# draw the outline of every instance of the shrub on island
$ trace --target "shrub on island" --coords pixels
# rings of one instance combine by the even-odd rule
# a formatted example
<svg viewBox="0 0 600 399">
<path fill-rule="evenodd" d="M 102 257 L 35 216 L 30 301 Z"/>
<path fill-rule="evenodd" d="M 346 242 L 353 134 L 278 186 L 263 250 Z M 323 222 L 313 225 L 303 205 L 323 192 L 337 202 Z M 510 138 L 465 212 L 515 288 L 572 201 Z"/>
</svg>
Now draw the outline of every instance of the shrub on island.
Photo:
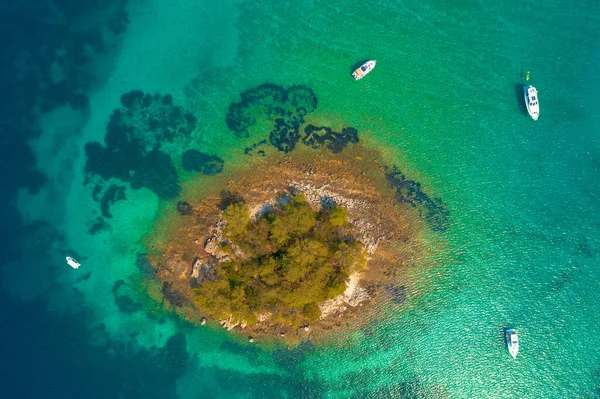
<svg viewBox="0 0 600 399">
<path fill-rule="evenodd" d="M 229 259 L 216 265 L 216 278 L 204 281 L 196 290 L 194 302 L 204 311 L 216 319 L 230 318 L 238 322 L 244 321 L 249 325 L 255 325 L 262 315 L 269 315 L 269 321 L 274 324 L 281 323 L 295 329 L 305 322 L 316 322 L 320 317 L 319 304 L 344 292 L 346 287 L 346 280 L 350 274 L 364 267 L 366 261 L 363 245 L 353 237 L 353 226 L 347 221 L 347 210 L 336 205 L 316 211 L 310 208 L 303 196 L 283 197 L 272 207 L 257 217 L 251 218 L 249 207 L 243 202 L 231 204 L 223 211 L 222 216 L 226 223 L 223 233 L 222 250 L 227 253 Z"/>
</svg>

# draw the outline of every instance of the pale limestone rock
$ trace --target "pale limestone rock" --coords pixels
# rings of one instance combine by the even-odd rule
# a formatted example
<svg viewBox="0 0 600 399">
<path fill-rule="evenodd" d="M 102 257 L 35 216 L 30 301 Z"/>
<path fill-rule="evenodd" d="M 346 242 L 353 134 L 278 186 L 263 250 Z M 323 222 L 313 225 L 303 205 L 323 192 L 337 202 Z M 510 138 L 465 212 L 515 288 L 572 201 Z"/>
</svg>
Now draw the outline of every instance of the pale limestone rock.
<svg viewBox="0 0 600 399">
<path fill-rule="evenodd" d="M 214 267 L 217 263 L 217 259 L 213 256 L 208 256 L 210 257 L 198 258 L 195 259 L 192 265 L 192 270 L 191 277 L 196 279 L 199 286 L 206 279 L 212 279 L 217 276 Z"/>
<path fill-rule="evenodd" d="M 262 322 L 268 320 L 272 315 L 272 313 L 270 312 L 265 312 L 263 313 L 259 313 L 257 316 L 257 320 L 258 322 Z"/>
<path fill-rule="evenodd" d="M 321 320 L 329 316 L 338 313 L 342 313 L 349 308 L 346 306 L 356 307 L 366 300 L 370 298 L 366 290 L 358 286 L 360 278 L 359 273 L 353 273 L 346 282 L 347 287 L 343 294 L 328 300 L 320 304 L 319 306 L 321 313 Z"/>
<path fill-rule="evenodd" d="M 227 331 L 230 331 L 238 325 L 239 325 L 239 322 L 235 321 L 231 316 L 229 318 L 221 320 L 219 320 L 219 322 L 223 327 L 227 329 Z"/>
</svg>

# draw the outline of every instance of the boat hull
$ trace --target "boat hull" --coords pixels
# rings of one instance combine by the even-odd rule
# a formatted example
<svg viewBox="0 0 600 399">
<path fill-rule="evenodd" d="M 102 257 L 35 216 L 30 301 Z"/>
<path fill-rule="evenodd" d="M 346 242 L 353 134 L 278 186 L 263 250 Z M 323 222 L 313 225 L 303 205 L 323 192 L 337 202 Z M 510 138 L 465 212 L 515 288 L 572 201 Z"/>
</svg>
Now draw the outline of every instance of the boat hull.
<svg viewBox="0 0 600 399">
<path fill-rule="evenodd" d="M 66 257 L 66 260 L 69 265 L 70 266 L 74 269 L 78 269 L 81 266 L 79 262 L 77 262 L 74 258 L 70 257 Z"/>
<path fill-rule="evenodd" d="M 517 333 L 515 329 L 507 329 L 505 332 L 505 337 L 507 348 L 512 357 L 516 359 L 517 356 L 519 351 L 519 345 Z"/>
<path fill-rule="evenodd" d="M 539 105 L 538 94 L 536 88 L 530 85 L 523 86 L 525 104 L 527 109 L 528 113 L 532 119 L 537 121 L 539 116 Z"/>
<path fill-rule="evenodd" d="M 369 60 L 358 68 L 352 73 L 352 77 L 356 80 L 360 80 L 361 79 L 373 70 L 376 65 L 376 61 L 374 60 Z"/>
</svg>

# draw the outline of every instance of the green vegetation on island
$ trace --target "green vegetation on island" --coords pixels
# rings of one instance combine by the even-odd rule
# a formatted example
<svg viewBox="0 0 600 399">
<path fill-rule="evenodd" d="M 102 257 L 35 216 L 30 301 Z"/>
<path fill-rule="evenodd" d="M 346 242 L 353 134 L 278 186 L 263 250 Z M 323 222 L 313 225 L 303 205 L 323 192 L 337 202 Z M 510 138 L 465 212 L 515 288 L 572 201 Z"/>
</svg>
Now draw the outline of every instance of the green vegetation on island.
<svg viewBox="0 0 600 399">
<path fill-rule="evenodd" d="M 347 221 L 347 210 L 337 205 L 325 207 L 318 211 L 312 210 L 302 195 L 281 198 L 275 205 L 252 219 L 247 205 L 241 202 L 230 205 L 223 211 L 222 216 L 225 221 L 221 251 L 227 254 L 227 259 L 215 265 L 216 277 L 205 281 L 196 289 L 194 302 L 210 316 L 218 320 L 229 318 L 252 326 L 259 322 L 261 317 L 268 317 L 270 323 L 296 327 L 319 320 L 321 314 L 319 304 L 344 292 L 348 275 L 365 267 L 366 261 L 363 245 L 352 236 L 353 226 Z"/>
</svg>

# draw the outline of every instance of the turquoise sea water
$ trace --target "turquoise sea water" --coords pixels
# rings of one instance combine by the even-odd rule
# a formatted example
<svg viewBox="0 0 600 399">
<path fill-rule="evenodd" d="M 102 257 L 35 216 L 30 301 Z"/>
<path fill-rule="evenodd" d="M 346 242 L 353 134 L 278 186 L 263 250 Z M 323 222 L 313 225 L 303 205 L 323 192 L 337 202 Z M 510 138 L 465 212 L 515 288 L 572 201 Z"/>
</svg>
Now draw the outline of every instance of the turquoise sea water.
<svg viewBox="0 0 600 399">
<path fill-rule="evenodd" d="M 103 8 L 92 2 L 73 12 L 67 1 L 57 2 L 56 19 L 23 16 L 35 9 L 5 5 L 4 15 L 17 15 L 5 33 L 17 32 L 2 82 L 20 83 L 3 103 L 2 141 L 6 164 L 3 190 L 5 230 L 3 241 L 9 243 L 2 262 L 2 315 L 0 319 L 5 397 L 192 398 L 217 397 L 264 398 L 594 398 L 600 396 L 600 268 L 600 100 L 600 4 L 596 1 L 568 2 L 390 1 L 234 1 L 114 1 L 114 7 Z M 267 83 L 310 86 L 320 101 L 313 117 L 324 123 L 356 127 L 363 142 L 384 152 L 388 162 L 422 184 L 425 192 L 443 199 L 450 213 L 450 228 L 444 233 L 429 232 L 440 249 L 423 264 L 411 265 L 418 277 L 406 289 L 408 300 L 401 306 L 383 305 L 384 317 L 337 343 L 305 344 L 296 349 L 261 349 L 210 329 L 191 326 L 165 314 L 149 312 L 136 284 L 143 276 L 138 260 L 143 238 L 169 203 L 147 189 L 134 190 L 126 183 L 125 199 L 113 203 L 107 218 L 93 199 L 94 184 L 85 181 L 86 142 L 103 141 L 107 123 L 122 94 L 132 90 L 173 95 L 173 101 L 191 111 L 198 120 L 191 138 L 164 146 L 171 155 L 193 148 L 221 158 L 226 168 L 245 162 L 243 149 L 259 139 L 257 131 L 248 139 L 237 138 L 224 123 L 228 108 L 246 90 Z M 27 59 L 27 23 L 60 32 L 43 44 L 66 54 L 74 47 L 55 43 L 82 40 L 84 27 L 95 26 L 105 36 L 110 17 L 122 8 L 129 18 L 106 51 L 91 58 L 94 84 L 82 77 L 73 91 L 87 96 L 85 107 L 48 92 L 69 91 L 59 84 L 44 91 L 30 81 L 11 79 L 9 72 L 24 76 L 49 74 L 55 83 L 76 74 L 50 57 Z M 528 70 L 540 96 L 541 116 L 536 123 L 524 113 L 521 88 Z M 505 350 L 503 332 L 508 326 L 518 328 L 522 348 L 516 361 Z M 352 65 L 365 59 L 377 59 L 376 70 L 358 83 L 349 78 Z M 13 133 L 15 109 L 27 114 L 37 133 Z M 142 306 L 126 313 L 116 303 L 121 294 Z M 63 264 L 64 255 L 75 255 L 83 265 L 77 272 Z M 50 97 L 53 105 L 30 104 L 26 99 Z M 101 216 L 105 224 L 95 235 L 89 231 Z M 70 18 L 74 21 L 66 31 L 54 28 Z M 31 169 L 46 175 L 42 184 L 36 174 L 22 172 Z M 73 56 L 75 71 L 84 64 Z M 181 182 L 193 174 L 180 171 Z M 124 184 L 114 178 L 106 184 Z"/>
</svg>

